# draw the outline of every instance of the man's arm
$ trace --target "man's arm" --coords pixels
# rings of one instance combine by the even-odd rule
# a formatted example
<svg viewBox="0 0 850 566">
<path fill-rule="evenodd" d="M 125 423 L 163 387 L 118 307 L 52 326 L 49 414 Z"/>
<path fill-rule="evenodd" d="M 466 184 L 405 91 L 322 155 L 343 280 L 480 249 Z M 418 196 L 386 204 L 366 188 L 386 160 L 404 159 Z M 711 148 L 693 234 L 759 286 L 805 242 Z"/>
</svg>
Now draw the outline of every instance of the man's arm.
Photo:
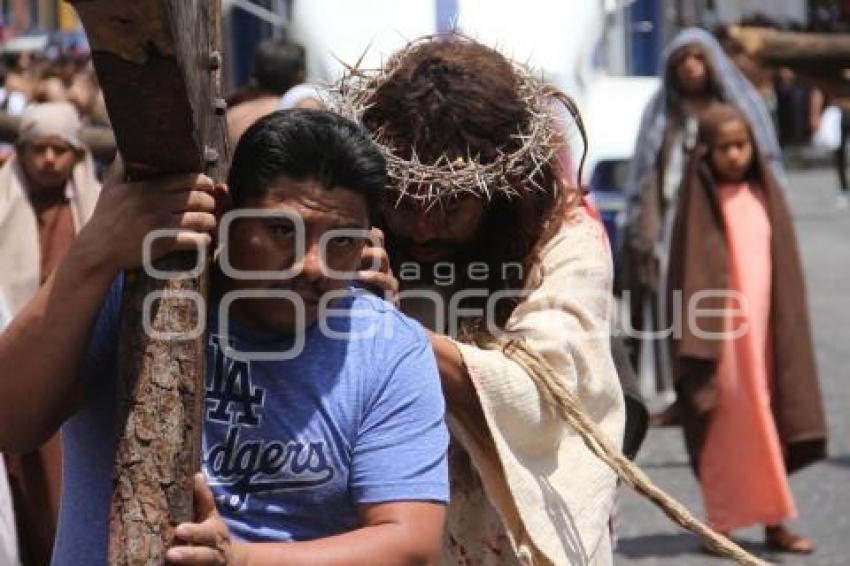
<svg viewBox="0 0 850 566">
<path fill-rule="evenodd" d="M 228 528 L 216 510 L 212 493 L 200 473 L 195 479 L 195 494 L 198 523 L 179 525 L 175 532 L 180 545 L 170 548 L 166 556 L 167 564 L 185 566 L 225 565 L 230 566 L 300 566 L 306 564 L 317 566 L 333 566 L 370 564 L 395 565 L 436 565 L 440 563 L 440 553 L 446 505 L 439 503 L 407 501 L 358 506 L 363 527 L 340 535 L 305 542 L 285 543 L 237 543 L 231 539 Z"/>
<path fill-rule="evenodd" d="M 393 502 L 359 506 L 363 527 L 347 533 L 314 541 L 286 544 L 247 544 L 240 551 L 246 558 L 242 563 L 246 565 L 298 565 L 309 564 L 329 566 L 358 564 L 411 565 L 436 565 L 440 563 L 440 553 L 445 515 L 445 505 L 441 503 L 425 502 Z"/>
<path fill-rule="evenodd" d="M 67 257 L 30 302 L 15 318 L 0 338 L 0 446 L 4 451 L 23 452 L 37 446 L 54 432 L 82 398 L 80 382 L 76 378 L 83 360 L 98 310 L 114 275 L 98 265 L 97 258 L 84 241 L 70 249 Z"/>
<path fill-rule="evenodd" d="M 155 258 L 178 249 L 194 249 L 197 244 L 206 245 L 215 226 L 214 184 L 206 177 L 191 175 L 134 184 L 107 182 L 92 218 L 73 243 L 68 253 L 55 272 L 0 336 L 0 450 L 28 451 L 49 437 L 76 408 L 82 399 L 82 381 L 78 379 L 89 344 L 96 317 L 110 284 L 121 270 L 134 268 L 141 264 L 143 238 L 153 230 L 165 228 L 179 229 L 179 236 L 158 240 L 151 254 Z"/>
<path fill-rule="evenodd" d="M 487 424 L 481 403 L 458 346 L 449 338 L 429 331 L 428 335 L 436 358 L 448 412 L 455 418 L 461 421 L 468 430 L 480 435 L 482 440 L 493 442 L 487 431 Z"/>
</svg>

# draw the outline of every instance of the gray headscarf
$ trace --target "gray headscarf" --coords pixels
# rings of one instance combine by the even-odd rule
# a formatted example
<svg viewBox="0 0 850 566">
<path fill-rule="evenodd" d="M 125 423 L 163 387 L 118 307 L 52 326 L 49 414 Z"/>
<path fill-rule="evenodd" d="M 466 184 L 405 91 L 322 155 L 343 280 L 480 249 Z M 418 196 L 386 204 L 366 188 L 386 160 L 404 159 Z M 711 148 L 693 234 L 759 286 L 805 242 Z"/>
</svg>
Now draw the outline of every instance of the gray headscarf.
<svg viewBox="0 0 850 566">
<path fill-rule="evenodd" d="M 710 33 L 698 28 L 689 28 L 680 32 L 665 49 L 662 58 L 662 64 L 659 74 L 662 78 L 662 85 L 644 111 L 632 161 L 626 192 L 629 201 L 635 200 L 656 162 L 658 153 L 662 145 L 671 103 L 676 97 L 674 82 L 669 63 L 673 54 L 683 47 L 694 45 L 702 48 L 707 58 L 716 85 L 722 100 L 739 108 L 747 118 L 753 130 L 757 146 L 769 163 L 780 185 L 784 184 L 785 176 L 782 164 L 782 158 L 773 123 L 761 96 L 725 54 L 717 40 Z"/>
</svg>

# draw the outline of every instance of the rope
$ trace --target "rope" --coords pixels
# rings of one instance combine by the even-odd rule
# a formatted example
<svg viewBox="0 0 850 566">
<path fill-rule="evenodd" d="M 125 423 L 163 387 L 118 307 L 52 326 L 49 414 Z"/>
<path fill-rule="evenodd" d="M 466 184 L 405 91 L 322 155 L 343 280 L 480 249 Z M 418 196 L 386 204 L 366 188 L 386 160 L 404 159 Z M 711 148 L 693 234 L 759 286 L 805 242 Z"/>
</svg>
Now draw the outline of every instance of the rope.
<svg viewBox="0 0 850 566">
<path fill-rule="evenodd" d="M 655 504 L 674 522 L 698 536 L 708 548 L 743 565 L 750 566 L 767 566 L 766 562 L 756 557 L 700 521 L 685 507 L 660 488 L 635 464 L 626 458 L 607 438 L 592 419 L 584 413 L 579 402 L 557 377 L 547 362 L 538 354 L 530 350 L 523 341 L 513 340 L 503 344 L 488 334 L 480 334 L 477 339 L 479 347 L 492 350 L 501 349 L 505 355 L 521 366 L 536 384 L 546 402 L 572 427 L 577 431 L 589 449 L 618 475 L 623 482 Z"/>
</svg>

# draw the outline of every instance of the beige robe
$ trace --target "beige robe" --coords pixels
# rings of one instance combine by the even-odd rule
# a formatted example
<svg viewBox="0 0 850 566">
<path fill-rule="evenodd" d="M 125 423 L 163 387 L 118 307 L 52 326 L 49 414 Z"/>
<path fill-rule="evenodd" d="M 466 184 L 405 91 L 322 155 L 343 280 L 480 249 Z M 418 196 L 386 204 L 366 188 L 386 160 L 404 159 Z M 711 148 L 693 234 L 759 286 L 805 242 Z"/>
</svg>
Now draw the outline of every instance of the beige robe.
<svg viewBox="0 0 850 566">
<path fill-rule="evenodd" d="M 13 156 L 0 170 L 0 266 L 0 293 L 3 303 L 12 316 L 38 291 L 41 277 L 41 258 L 37 220 L 31 204 L 26 194 L 23 173 L 19 162 Z M 74 167 L 72 178 L 75 193 L 69 202 L 76 231 L 80 230 L 91 215 L 99 195 L 100 186 L 95 177 L 93 164 L 88 153 L 85 158 Z"/>
<path fill-rule="evenodd" d="M 455 442 L 450 459 L 453 493 L 449 513 L 444 559 L 447 564 L 511 564 L 604 565 L 613 563 L 608 523 L 617 484 L 615 474 L 587 449 L 580 437 L 548 408 L 525 371 L 499 351 L 486 351 L 473 346 L 457 343 L 484 410 L 491 438 L 483 431 L 471 431 L 450 414 L 449 422 Z M 514 338 L 520 337 L 548 361 L 615 446 L 621 444 L 624 432 L 625 404 L 610 351 L 612 260 L 604 227 L 581 207 L 541 252 L 538 272 L 529 277 L 529 294 L 513 313 L 505 328 Z"/>
<path fill-rule="evenodd" d="M 17 531 L 5 529 L 5 540 L 17 534 L 21 560 L 26 564 L 45 564 L 49 563 L 59 506 L 61 477 L 61 444 L 58 432 L 36 450 L 27 454 L 7 455 L 7 470 L 0 466 L 0 500 L 11 487 L 17 516 L 12 519 L 9 506 L 0 501 L 0 527 L 17 522 Z M 42 253 L 44 242 L 40 242 L 38 219 L 26 191 L 25 178 L 19 162 L 13 156 L 0 170 L 0 312 L 0 318 L 10 318 L 22 308 L 36 292 L 45 276 L 41 268 L 47 264 L 55 264 L 60 250 L 53 250 L 45 263 Z M 79 231 L 92 214 L 101 187 L 95 177 L 91 156 L 87 153 L 84 159 L 76 165 L 72 173 L 73 195 L 67 200 L 75 232 Z"/>
</svg>

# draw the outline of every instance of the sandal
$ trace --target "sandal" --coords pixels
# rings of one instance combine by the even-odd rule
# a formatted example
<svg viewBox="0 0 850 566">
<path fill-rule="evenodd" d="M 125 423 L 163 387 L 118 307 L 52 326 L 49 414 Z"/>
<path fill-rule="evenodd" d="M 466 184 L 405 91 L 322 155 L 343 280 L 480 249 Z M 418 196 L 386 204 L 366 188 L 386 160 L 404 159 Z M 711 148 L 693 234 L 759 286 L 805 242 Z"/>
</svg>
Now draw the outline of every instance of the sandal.
<svg viewBox="0 0 850 566">
<path fill-rule="evenodd" d="M 800 554 L 810 554 L 815 551 L 815 546 L 813 542 L 810 538 L 796 534 L 787 529 L 784 525 L 765 526 L 765 541 L 767 546 L 772 550 L 785 553 Z"/>
</svg>

